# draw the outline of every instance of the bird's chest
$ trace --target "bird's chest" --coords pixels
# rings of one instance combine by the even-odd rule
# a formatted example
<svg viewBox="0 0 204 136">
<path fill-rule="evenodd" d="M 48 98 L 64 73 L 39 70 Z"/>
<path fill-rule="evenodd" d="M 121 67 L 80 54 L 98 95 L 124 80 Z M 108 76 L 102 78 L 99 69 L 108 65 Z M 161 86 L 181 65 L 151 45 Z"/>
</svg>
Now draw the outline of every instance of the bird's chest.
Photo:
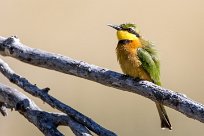
<svg viewBox="0 0 204 136">
<path fill-rule="evenodd" d="M 131 76 L 138 77 L 139 69 L 141 65 L 141 61 L 140 63 L 138 56 L 137 55 L 137 48 L 132 48 L 127 45 L 118 45 L 117 49 L 116 47 L 117 58 L 121 67 L 122 71 L 126 74 Z"/>
<path fill-rule="evenodd" d="M 140 47 L 131 46 L 131 44 L 121 45 L 119 43 L 116 49 L 117 58 L 119 62 L 121 68 L 123 72 L 124 73 L 128 75 L 136 78 L 137 77 L 141 78 L 139 79 L 150 80 L 150 78 L 146 71 L 143 69 L 142 64 L 137 54 L 137 49 Z"/>
</svg>

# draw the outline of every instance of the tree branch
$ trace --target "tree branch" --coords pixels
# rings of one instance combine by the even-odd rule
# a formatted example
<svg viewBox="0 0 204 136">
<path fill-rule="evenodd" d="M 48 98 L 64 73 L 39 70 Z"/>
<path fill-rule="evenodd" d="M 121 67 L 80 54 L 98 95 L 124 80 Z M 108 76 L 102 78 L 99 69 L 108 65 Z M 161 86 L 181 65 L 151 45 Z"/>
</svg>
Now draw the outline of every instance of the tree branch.
<svg viewBox="0 0 204 136">
<path fill-rule="evenodd" d="M 65 113 L 81 124 L 85 126 L 97 134 L 103 136 L 114 136 L 117 135 L 108 130 L 107 130 L 95 122 L 91 119 L 67 105 L 66 105 L 55 98 L 49 95 L 47 90 L 48 90 L 47 88 L 43 89 L 39 89 L 36 85 L 31 84 L 27 79 L 16 74 L 1 58 L 0 60 L 0 70 L 2 74 L 10 80 L 10 82 L 14 83 L 25 91 L 36 97 L 40 98 L 42 100 L 47 103 L 54 108 L 55 108 Z"/>
<path fill-rule="evenodd" d="M 62 56 L 57 54 L 51 53 L 36 49 L 31 48 L 26 46 L 19 42 L 19 40 L 15 37 L 6 38 L 0 37 L 0 54 L 5 56 L 9 56 L 15 58 L 24 62 L 32 65 L 49 69 L 83 78 L 105 85 L 111 87 L 130 92 L 135 93 L 150 99 L 155 102 L 157 101 L 163 104 L 180 112 L 189 117 L 200 121 L 204 123 L 204 107 L 203 105 L 188 98 L 184 95 L 179 93 L 174 92 L 170 90 L 162 88 L 152 83 L 147 81 L 143 81 L 129 77 L 119 73 L 93 65 L 91 65 L 85 62 L 81 61 L 74 60 L 68 57 Z M 79 122 L 83 124 L 82 120 L 78 119 L 75 115 L 75 113 L 70 113 L 63 111 L 72 117 Z M 58 109 L 62 111 L 62 108 L 58 108 Z M 88 128 L 91 129 L 91 127 Z"/>
<path fill-rule="evenodd" d="M 58 131 L 57 128 L 59 125 L 63 125 L 68 126 L 72 129 L 73 133 L 77 136 L 83 136 L 81 135 L 91 136 L 90 132 L 87 129 L 87 128 L 75 121 L 65 114 L 54 113 L 46 112 L 42 110 L 32 101 L 26 96 L 20 92 L 15 89 L 11 88 L 0 83 L 0 102 L 2 103 L 6 103 L 6 104 L 9 108 L 13 108 L 19 112 L 21 114 L 29 121 L 35 125 L 44 135 L 49 136 L 63 136 L 63 134 Z"/>
</svg>

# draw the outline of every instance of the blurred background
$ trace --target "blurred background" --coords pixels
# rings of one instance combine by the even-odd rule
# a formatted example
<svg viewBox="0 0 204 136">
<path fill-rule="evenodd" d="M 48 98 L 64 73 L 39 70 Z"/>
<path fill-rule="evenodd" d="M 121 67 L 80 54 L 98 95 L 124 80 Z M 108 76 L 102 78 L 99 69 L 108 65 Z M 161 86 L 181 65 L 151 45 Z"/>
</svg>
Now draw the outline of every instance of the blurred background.
<svg viewBox="0 0 204 136">
<path fill-rule="evenodd" d="M 21 42 L 33 48 L 36 48 L 60 54 L 119 72 L 121 71 L 116 59 L 115 50 L 117 42 L 115 30 L 107 27 L 107 23 L 118 24 L 132 22 L 137 24 L 143 36 L 147 39 L 155 43 L 160 55 L 161 61 L 161 72 L 163 87 L 186 94 L 189 97 L 201 103 L 204 103 L 204 52 L 204 0 L 156 0 L 152 1 L 148 0 L 113 0 L 109 1 L 89 0 L 83 1 L 55 0 L 0 0 L 1 5 L 0 12 L 0 20 L 1 31 L 0 36 L 7 37 L 12 35 L 16 35 L 20 38 Z M 51 88 L 50 94 L 72 107 L 90 117 L 98 123 L 122 136 L 146 135 L 157 136 L 162 136 L 183 135 L 187 136 L 196 135 L 203 135 L 204 131 L 204 124 L 189 118 L 178 112 L 167 107 L 167 109 L 174 131 L 160 130 L 160 123 L 155 104 L 151 101 L 138 95 L 104 86 L 96 83 L 61 73 L 40 68 L 26 64 L 12 58 L 0 57 L 9 64 L 11 68 L 21 75 L 42 88 L 47 87 Z M 35 136 L 41 136 L 42 134 L 37 128 L 18 113 L 9 111 L 9 115 L 5 117 L 0 116 L 0 136 L 22 136 L 26 135 Z M 43 110 L 52 111 L 56 111 L 40 100 L 24 93 L 35 101 Z M 23 92 L 20 88 L 10 83 L 4 76 L 0 74 L 0 79 L 2 83 L 13 87 Z M 68 127 L 60 127 L 59 129 L 66 135 L 73 135 Z"/>
</svg>

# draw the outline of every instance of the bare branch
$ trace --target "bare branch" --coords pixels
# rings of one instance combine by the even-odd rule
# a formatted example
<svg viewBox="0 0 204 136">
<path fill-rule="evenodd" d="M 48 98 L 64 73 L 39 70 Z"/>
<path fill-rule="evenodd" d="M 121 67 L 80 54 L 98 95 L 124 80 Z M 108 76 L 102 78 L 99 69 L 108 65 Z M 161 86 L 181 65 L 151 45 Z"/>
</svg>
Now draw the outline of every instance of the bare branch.
<svg viewBox="0 0 204 136">
<path fill-rule="evenodd" d="M 107 86 L 116 88 L 122 90 L 127 91 L 138 94 L 150 99 L 155 102 L 157 101 L 163 104 L 180 112 L 189 117 L 201 121 L 199 122 L 204 122 L 204 106 L 188 98 L 184 95 L 177 93 L 167 89 L 162 88 L 150 82 L 138 80 L 113 71 L 95 66 L 82 61 L 73 60 L 73 59 L 56 54 L 46 52 L 28 47 L 19 42 L 15 37 L 5 38 L 0 37 L 0 54 L 5 56 L 9 56 L 17 59 L 32 65 L 41 67 L 53 70 L 72 75 L 87 79 Z"/>
<path fill-rule="evenodd" d="M 108 130 L 107 130 L 96 123 L 91 119 L 82 114 L 74 109 L 66 105 L 55 98 L 49 95 L 47 91 L 48 89 L 39 89 L 36 85 L 31 84 L 28 80 L 16 74 L 1 58 L 0 61 L 0 70 L 2 74 L 6 77 L 13 83 L 17 85 L 24 90 L 32 95 L 36 97 L 38 97 L 51 106 L 67 114 L 77 121 L 91 130 L 97 134 L 103 136 L 114 136 L 117 135 Z M 43 90 L 47 90 L 45 91 Z"/>
<path fill-rule="evenodd" d="M 61 125 L 69 126 L 72 130 L 76 136 L 91 136 L 90 132 L 83 126 L 73 120 L 68 116 L 66 114 L 52 113 L 46 112 L 42 110 L 32 101 L 26 96 L 20 92 L 15 89 L 11 88 L 0 83 L 0 102 L 3 103 L 4 103 L 9 106 L 7 107 L 13 108 L 19 112 L 21 114 L 29 121 L 35 125 L 44 135 L 49 136 L 63 136 L 63 134 L 58 131 L 57 128 L 60 124 Z"/>
<path fill-rule="evenodd" d="M 88 129 L 101 136 L 115 136 L 116 134 L 104 128 L 95 122 L 90 118 L 86 117 L 86 116 L 67 105 L 66 105 L 48 94 L 46 91 L 42 91 L 47 89 L 40 89 L 36 86 L 30 83 L 24 78 L 20 77 L 20 76 L 15 74 L 9 67 L 8 65 L 1 60 L 1 71 L 9 80 L 17 85 L 26 91 L 34 96 L 41 98 L 43 101 L 47 103 L 54 108 L 55 108 L 67 114 L 80 123 L 86 126 Z M 4 40 L 2 45 L 6 44 L 7 46 L 10 42 L 13 43 L 16 41 L 16 42 L 19 40 L 14 37 L 11 37 L 6 40 Z M 8 52 L 9 54 L 8 50 L 5 50 L 5 54 L 2 51 L 2 55 L 6 55 Z M 1 49 L 5 48 L 2 46 L 0 46 L 0 51 L 1 53 Z M 0 37 L 0 45 L 2 40 L 1 38 L 3 37 Z M 30 61 L 30 58 L 27 59 Z M 13 48 L 12 46 L 11 48 Z M 4 48 L 1 48 L 2 47 Z"/>
</svg>

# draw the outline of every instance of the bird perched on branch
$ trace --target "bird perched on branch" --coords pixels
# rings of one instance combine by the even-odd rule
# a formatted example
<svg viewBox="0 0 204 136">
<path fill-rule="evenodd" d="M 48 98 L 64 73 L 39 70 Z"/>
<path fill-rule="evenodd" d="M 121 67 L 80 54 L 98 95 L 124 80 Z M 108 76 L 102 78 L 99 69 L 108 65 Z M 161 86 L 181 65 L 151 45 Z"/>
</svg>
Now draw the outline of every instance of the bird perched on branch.
<svg viewBox="0 0 204 136">
<path fill-rule="evenodd" d="M 139 79 L 150 81 L 160 86 L 161 86 L 160 77 L 160 64 L 159 60 L 157 56 L 157 53 L 152 43 L 143 39 L 139 33 L 136 29 L 136 24 L 127 23 L 125 24 L 117 25 L 113 25 L 109 24 L 108 26 L 109 26 L 117 30 L 118 46 L 117 44 L 116 50 L 117 58 L 121 67 L 122 70 L 125 74 L 135 78 L 141 78 Z M 172 129 L 171 124 L 168 117 L 165 109 L 163 105 L 157 102 L 156 101 L 156 105 L 161 121 L 161 128 L 167 128 L 170 130 Z"/>
</svg>

